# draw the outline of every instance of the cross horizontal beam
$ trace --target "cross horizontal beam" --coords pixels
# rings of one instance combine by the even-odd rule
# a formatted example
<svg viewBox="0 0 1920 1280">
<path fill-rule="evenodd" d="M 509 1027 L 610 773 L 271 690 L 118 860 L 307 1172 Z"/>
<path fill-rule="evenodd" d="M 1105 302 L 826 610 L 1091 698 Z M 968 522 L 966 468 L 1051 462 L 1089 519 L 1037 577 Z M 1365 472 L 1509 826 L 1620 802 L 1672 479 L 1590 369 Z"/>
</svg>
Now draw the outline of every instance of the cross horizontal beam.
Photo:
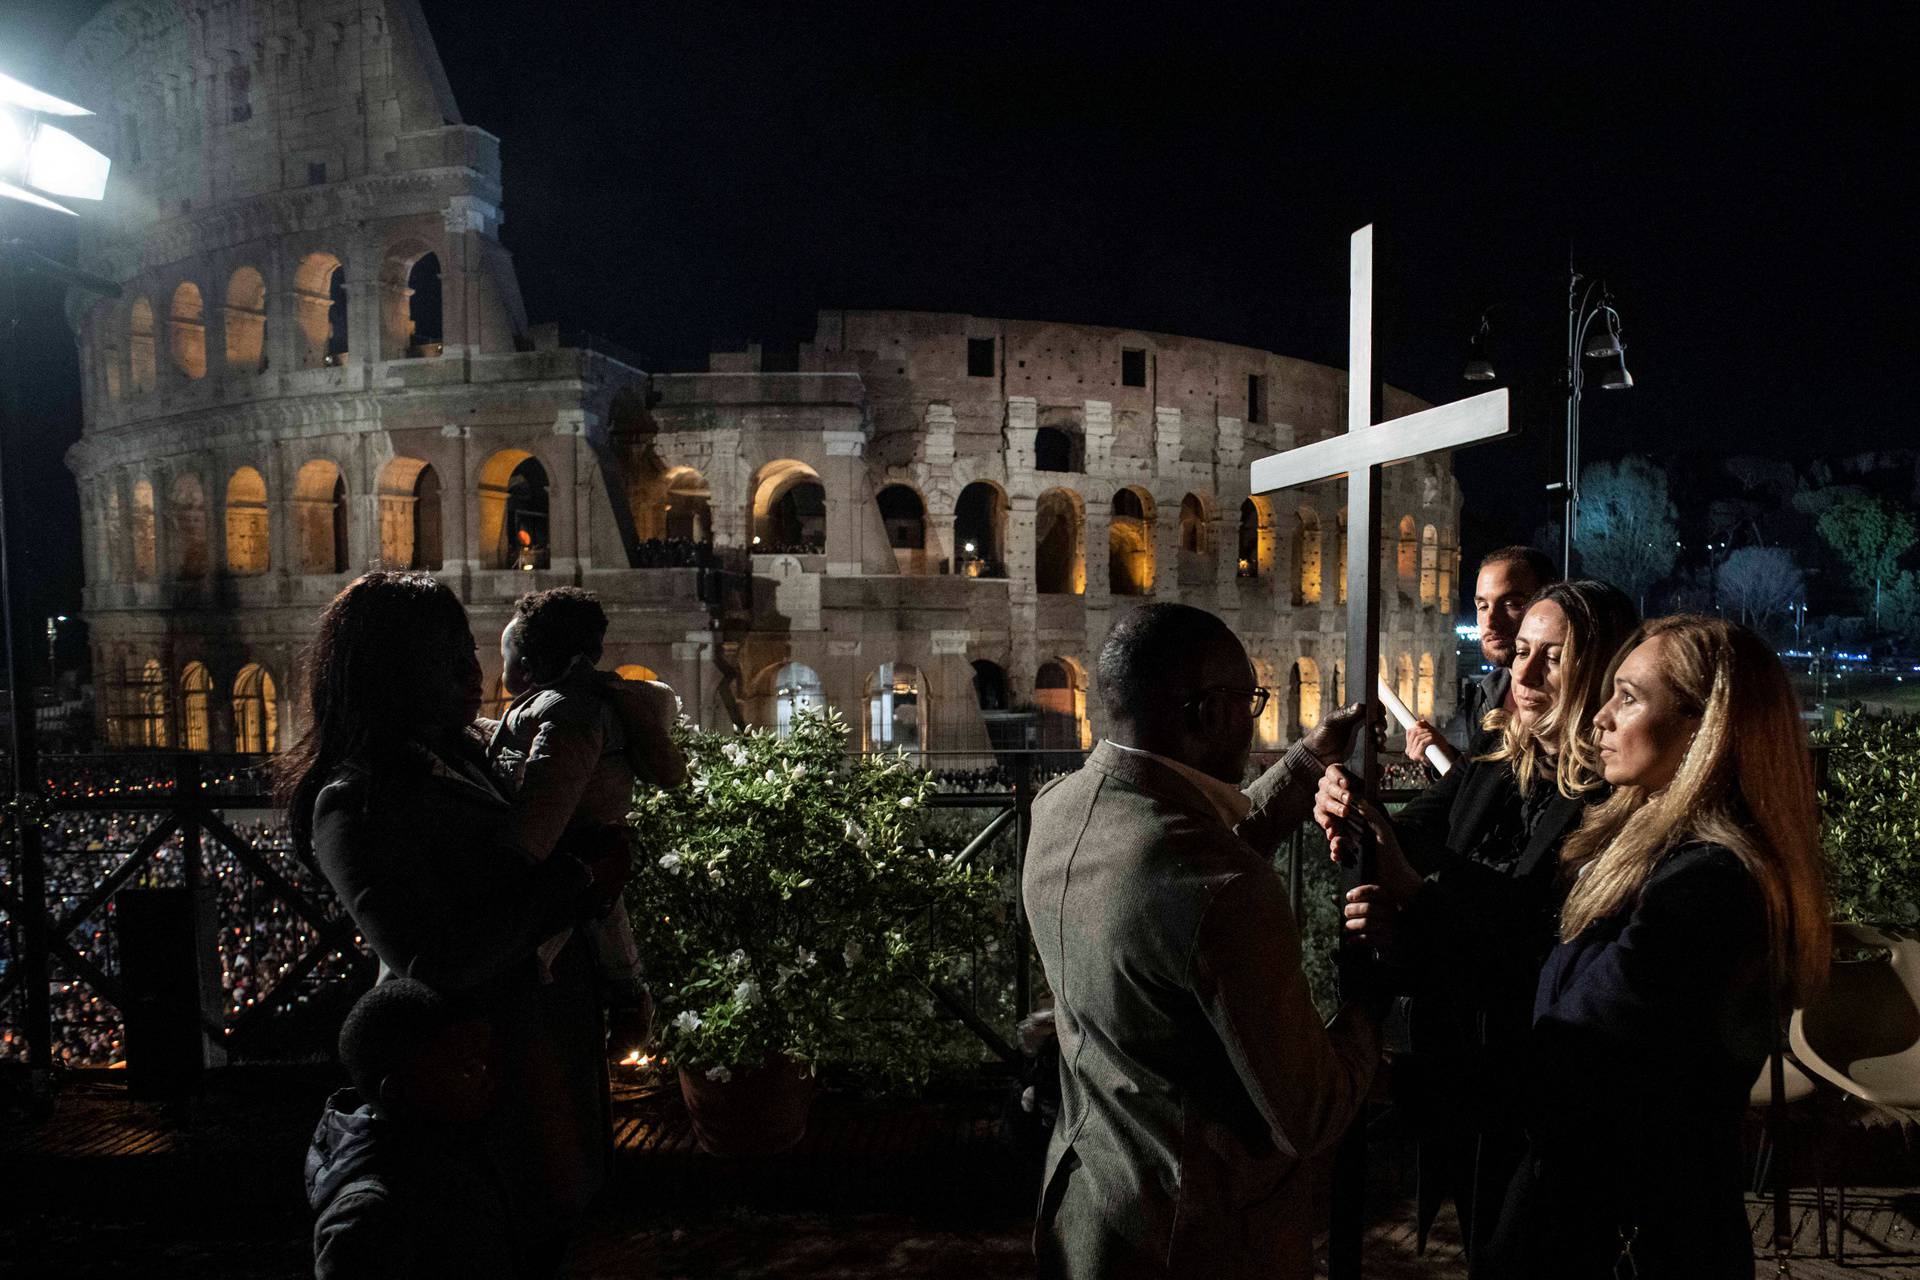
<svg viewBox="0 0 1920 1280">
<path fill-rule="evenodd" d="M 1336 478 L 1367 467 L 1389 465 L 1423 455 L 1511 433 L 1508 411 L 1508 389 L 1500 388 L 1459 401 L 1347 432 L 1253 461 L 1250 486 L 1254 493 L 1265 493 Z"/>
</svg>

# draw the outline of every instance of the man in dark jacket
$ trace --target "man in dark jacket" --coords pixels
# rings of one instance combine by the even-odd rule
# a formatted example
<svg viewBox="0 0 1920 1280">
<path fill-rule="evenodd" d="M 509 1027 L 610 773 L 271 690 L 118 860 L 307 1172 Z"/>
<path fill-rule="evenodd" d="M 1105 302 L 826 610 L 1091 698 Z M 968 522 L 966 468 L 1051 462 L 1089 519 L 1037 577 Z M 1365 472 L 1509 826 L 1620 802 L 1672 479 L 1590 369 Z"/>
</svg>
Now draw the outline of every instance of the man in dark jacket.
<svg viewBox="0 0 1920 1280">
<path fill-rule="evenodd" d="M 490 1027 L 416 981 L 390 978 L 361 997 L 342 1027 L 339 1054 L 355 1086 L 330 1097 L 306 1157 L 306 1190 L 314 1213 L 315 1280 L 406 1280 L 441 1276 L 501 1280 L 538 1273 L 516 1264 L 505 1178 L 500 1176 L 480 1123 L 494 1107 Z"/>
<path fill-rule="evenodd" d="M 1535 548 L 1516 545 L 1499 548 L 1482 559 L 1476 576 L 1474 602 L 1482 655 L 1492 669 L 1468 687 L 1459 709 L 1467 755 L 1479 755 L 1491 745 L 1482 741 L 1484 716 L 1493 709 L 1510 709 L 1511 670 L 1515 655 L 1518 628 L 1530 602 L 1541 589 L 1559 580 L 1549 557 Z M 1420 719 L 1406 733 L 1406 755 L 1410 761 L 1422 762 L 1427 745 L 1436 745 L 1457 764 L 1461 753 L 1428 720 Z"/>
<path fill-rule="evenodd" d="M 1271 858 L 1283 837 L 1305 819 L 1325 763 L 1342 757 L 1364 714 L 1359 705 L 1334 713 L 1243 794 L 1239 788 L 1264 700 L 1243 647 L 1219 618 L 1188 606 L 1162 604 L 1142 608 L 1117 622 L 1099 655 L 1099 686 L 1111 730 L 1081 770 L 1051 785 L 1036 800 L 1023 882 L 1025 911 L 1055 999 L 1063 1103 L 1049 1146 L 1034 1245 L 1043 1277 L 1195 1277 L 1273 1280 L 1310 1274 L 1309 1160 L 1337 1140 L 1361 1105 L 1379 1052 L 1375 1018 L 1353 1007 L 1323 1027 L 1301 969 L 1299 936 Z"/>
</svg>

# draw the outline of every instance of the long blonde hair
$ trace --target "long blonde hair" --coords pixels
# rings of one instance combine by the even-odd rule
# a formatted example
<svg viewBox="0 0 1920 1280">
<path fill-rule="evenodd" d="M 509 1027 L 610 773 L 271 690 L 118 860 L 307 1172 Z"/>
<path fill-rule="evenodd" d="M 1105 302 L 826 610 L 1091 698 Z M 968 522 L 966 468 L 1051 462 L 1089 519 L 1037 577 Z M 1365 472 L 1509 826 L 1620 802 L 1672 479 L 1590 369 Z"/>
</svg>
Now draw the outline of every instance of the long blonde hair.
<svg viewBox="0 0 1920 1280">
<path fill-rule="evenodd" d="M 1592 721 L 1609 696 L 1611 661 L 1640 619 L 1630 599 L 1616 587 L 1597 579 L 1552 583 L 1536 594 L 1528 611 L 1544 600 L 1558 606 L 1568 622 L 1568 634 L 1562 646 L 1559 690 L 1552 706 L 1528 728 L 1497 706 L 1484 717 L 1483 726 L 1500 734 L 1500 743 L 1481 759 L 1489 761 L 1508 761 L 1522 795 L 1531 790 L 1535 777 L 1550 765 L 1559 793 L 1573 799 L 1604 786 Z"/>
<path fill-rule="evenodd" d="M 1766 903 L 1773 975 L 1783 995 L 1799 1005 L 1823 983 L 1830 957 L 1830 917 L 1811 763 L 1797 701 L 1778 658 L 1763 640 L 1745 627 L 1716 618 L 1681 614 L 1644 625 L 1607 673 L 1608 688 L 1624 656 L 1647 639 L 1660 641 L 1659 677 L 1680 705 L 1701 720 L 1672 783 L 1658 796 L 1628 785 L 1591 810 L 1562 848 L 1563 865 L 1584 870 L 1572 887 L 1562 913 L 1561 938 L 1572 939 L 1595 921 L 1625 909 L 1669 851 L 1692 839 L 1728 847 L 1751 873 Z"/>
</svg>

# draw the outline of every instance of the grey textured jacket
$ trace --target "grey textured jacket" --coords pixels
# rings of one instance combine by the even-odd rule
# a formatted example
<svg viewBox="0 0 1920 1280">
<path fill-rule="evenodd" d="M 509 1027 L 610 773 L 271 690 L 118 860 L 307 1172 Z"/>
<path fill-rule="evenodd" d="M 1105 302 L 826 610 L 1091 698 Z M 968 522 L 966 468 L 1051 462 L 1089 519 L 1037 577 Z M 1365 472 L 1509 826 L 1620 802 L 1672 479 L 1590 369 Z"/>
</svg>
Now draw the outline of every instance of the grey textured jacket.
<svg viewBox="0 0 1920 1280">
<path fill-rule="evenodd" d="M 1062 1110 L 1049 1147 L 1035 1241 L 1041 1275 L 1052 1277 L 1308 1277 L 1312 1221 L 1307 1160 L 1334 1144 L 1361 1103 L 1380 1050 L 1376 1026 L 1352 1009 L 1323 1027 L 1301 969 L 1299 935 L 1271 858 L 1281 839 L 1309 815 L 1319 762 L 1299 745 L 1250 788 L 1251 813 L 1230 831 L 1196 786 L 1159 761 L 1103 742 L 1082 768 L 1037 796 L 1024 877 L 1025 910 L 1055 999 L 1061 1052 Z"/>
</svg>

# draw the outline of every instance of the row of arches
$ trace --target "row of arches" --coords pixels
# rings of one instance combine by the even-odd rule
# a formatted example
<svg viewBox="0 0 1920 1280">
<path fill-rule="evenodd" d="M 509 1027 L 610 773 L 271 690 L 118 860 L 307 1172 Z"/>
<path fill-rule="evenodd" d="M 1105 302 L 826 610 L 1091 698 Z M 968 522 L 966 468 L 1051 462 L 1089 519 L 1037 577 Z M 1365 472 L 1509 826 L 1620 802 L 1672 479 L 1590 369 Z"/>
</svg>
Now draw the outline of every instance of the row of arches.
<svg viewBox="0 0 1920 1280">
<path fill-rule="evenodd" d="M 117 689 L 111 689 L 105 727 L 108 745 L 118 747 L 212 751 L 216 716 L 226 715 L 227 740 L 234 751 L 244 753 L 274 753 L 282 747 L 278 685 L 270 672 L 260 663 L 248 663 L 238 671 L 222 707 L 209 667 L 199 661 L 187 662 L 173 679 L 157 659 L 147 659 L 136 669 L 130 665 Z"/>
<path fill-rule="evenodd" d="M 107 487 L 101 512 L 107 552 L 107 572 L 113 581 L 153 581 L 160 577 L 159 530 L 165 520 L 168 578 L 193 581 L 207 577 L 213 569 L 209 504 L 200 474 L 182 471 L 167 481 L 164 506 L 152 480 L 141 476 L 129 487 L 126 510 L 118 485 Z M 525 449 L 495 452 L 482 467 L 477 484 L 480 559 L 488 568 L 548 568 L 549 480 L 543 465 Z M 386 465 L 376 483 L 378 562 L 392 567 L 434 570 L 444 565 L 443 488 L 437 469 L 420 458 L 396 457 Z M 288 553 L 294 573 L 335 575 L 350 569 L 348 488 L 340 467 L 328 459 L 312 459 L 298 468 L 288 495 Z M 228 475 L 220 514 L 224 522 L 224 573 L 237 578 L 264 574 L 272 569 L 271 511 L 267 483 L 258 467 L 243 464 Z"/>
<path fill-rule="evenodd" d="M 1262 681 L 1273 693 L 1260 725 L 1261 740 L 1267 745 L 1276 745 L 1315 727 L 1326 710 L 1346 705 L 1347 699 L 1344 660 L 1335 660 L 1325 684 L 1319 663 L 1304 655 L 1293 663 L 1289 671 L 1284 703 L 1271 681 L 1271 669 L 1259 664 Z M 1390 666 L 1386 654 L 1381 654 L 1381 678 L 1391 680 L 1400 699 L 1420 717 L 1434 716 L 1438 667 L 1433 653 L 1425 652 L 1416 659 L 1412 653 L 1404 650 Z M 1280 719 L 1283 705 L 1291 721 L 1283 726 Z"/>
<path fill-rule="evenodd" d="M 215 352 L 209 352 L 209 324 L 215 317 L 200 283 L 183 279 L 156 303 L 148 294 L 136 295 L 98 343 L 108 396 L 151 394 L 158 385 L 162 356 L 178 377 L 198 381 L 214 370 L 214 354 L 227 374 L 258 374 L 270 368 L 269 284 L 257 266 L 237 266 L 216 296 L 220 341 Z M 378 273 L 380 359 L 438 356 L 444 348 L 441 267 L 437 252 L 423 242 L 408 237 L 387 246 Z M 352 338 L 346 267 L 340 255 L 318 248 L 299 259 L 288 284 L 289 304 L 284 313 L 293 325 L 292 359 L 296 368 L 319 368 L 342 363 L 350 353 Z"/>
</svg>

